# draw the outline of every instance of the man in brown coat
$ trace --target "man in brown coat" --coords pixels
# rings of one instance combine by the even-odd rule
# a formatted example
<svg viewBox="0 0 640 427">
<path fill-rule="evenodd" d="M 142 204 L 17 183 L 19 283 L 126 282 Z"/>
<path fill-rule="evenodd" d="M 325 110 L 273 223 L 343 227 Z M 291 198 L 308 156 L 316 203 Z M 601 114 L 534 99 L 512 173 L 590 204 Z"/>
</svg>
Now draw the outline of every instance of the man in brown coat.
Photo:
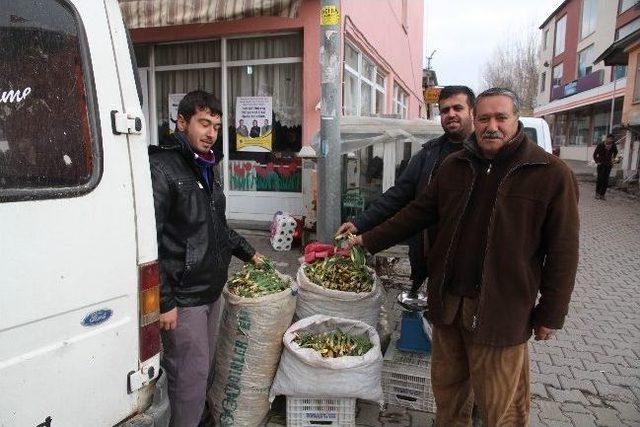
<svg viewBox="0 0 640 427">
<path fill-rule="evenodd" d="M 492 88 L 479 95 L 474 108 L 475 133 L 462 150 L 449 156 L 443 163 L 425 193 L 389 220 L 370 231 L 352 239 L 351 244 L 360 244 L 373 253 L 391 246 L 427 227 L 436 226 L 437 232 L 428 257 L 428 317 L 434 323 L 432 349 L 432 384 L 437 406 L 437 424 L 443 426 L 470 425 L 472 405 L 475 399 L 485 426 L 527 425 L 529 410 L 529 366 L 527 342 L 533 330 L 536 340 L 547 340 L 563 325 L 574 284 L 578 260 L 579 221 L 577 183 L 572 172 L 562 161 L 547 153 L 527 138 L 518 119 L 519 103 L 516 95 L 508 89 Z"/>
</svg>

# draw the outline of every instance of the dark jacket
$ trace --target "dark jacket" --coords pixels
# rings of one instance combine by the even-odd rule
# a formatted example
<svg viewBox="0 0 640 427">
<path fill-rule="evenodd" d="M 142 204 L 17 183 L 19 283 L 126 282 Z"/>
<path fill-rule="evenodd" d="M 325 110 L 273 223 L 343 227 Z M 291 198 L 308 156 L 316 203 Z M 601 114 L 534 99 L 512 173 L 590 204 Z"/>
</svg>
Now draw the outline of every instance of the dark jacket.
<svg viewBox="0 0 640 427">
<path fill-rule="evenodd" d="M 150 159 L 156 219 L 161 279 L 161 312 L 166 312 L 177 306 L 196 306 L 209 304 L 217 300 L 227 279 L 228 267 L 233 254 L 244 261 L 249 261 L 255 252 L 249 243 L 227 225 L 225 214 L 225 195 L 213 168 L 213 178 L 210 189 L 194 159 L 194 155 L 187 144 L 179 144 L 164 148 L 150 147 Z"/>
<path fill-rule="evenodd" d="M 499 185 L 487 231 L 485 248 L 467 248 L 483 259 L 480 292 L 473 323 L 473 340 L 481 345 L 508 346 L 523 343 L 530 337 L 532 327 L 542 325 L 556 330 L 563 326 L 574 284 L 578 261 L 579 219 L 577 182 L 571 170 L 561 160 L 547 153 L 527 138 L 520 128 L 516 138 L 524 139 L 513 155 L 513 164 Z M 474 154 L 466 149 L 450 155 L 442 164 L 426 192 L 391 219 L 363 235 L 364 246 L 373 253 L 392 245 L 426 227 L 437 224 L 438 233 L 429 253 L 428 314 L 433 323 L 441 324 L 444 316 L 444 298 L 454 262 L 452 258 L 453 246 L 476 179 L 476 170 L 473 166 Z M 535 303 L 539 292 L 541 300 Z"/>
<path fill-rule="evenodd" d="M 610 167 L 613 165 L 614 161 L 618 154 L 617 146 L 614 143 L 611 148 L 607 150 L 604 143 L 599 143 L 594 151 L 593 156 L 594 161 L 598 165 L 602 165 Z"/>
<path fill-rule="evenodd" d="M 396 181 L 394 186 L 390 188 L 379 197 L 353 222 L 359 233 L 368 231 L 390 218 L 412 201 L 416 199 L 419 194 L 426 189 L 434 168 L 442 160 L 443 147 L 449 142 L 446 134 L 423 143 L 421 150 L 412 156 L 408 164 L 400 176 Z M 426 260 L 424 251 L 425 245 L 424 234 L 421 232 L 416 234 L 409 239 L 409 254 L 413 280 L 422 283 L 427 276 Z"/>
</svg>

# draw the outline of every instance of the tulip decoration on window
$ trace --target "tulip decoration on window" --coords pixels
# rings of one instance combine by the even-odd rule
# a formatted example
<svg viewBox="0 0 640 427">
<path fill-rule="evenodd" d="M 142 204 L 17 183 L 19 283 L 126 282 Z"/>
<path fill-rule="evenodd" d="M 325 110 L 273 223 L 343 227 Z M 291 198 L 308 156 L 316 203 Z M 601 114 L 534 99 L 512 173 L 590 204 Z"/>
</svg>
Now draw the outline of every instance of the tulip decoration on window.
<svg viewBox="0 0 640 427">
<path fill-rule="evenodd" d="M 285 164 L 276 164 L 269 162 L 265 165 L 259 165 L 255 166 L 256 178 L 256 189 L 259 191 L 270 191 L 293 192 L 297 192 L 301 191 L 301 171 L 299 167 L 300 161 L 293 160 Z"/>
<path fill-rule="evenodd" d="M 231 190 L 250 191 L 256 191 L 256 167 L 252 162 L 246 161 L 231 161 L 232 165 L 231 165 L 230 188 Z"/>
</svg>

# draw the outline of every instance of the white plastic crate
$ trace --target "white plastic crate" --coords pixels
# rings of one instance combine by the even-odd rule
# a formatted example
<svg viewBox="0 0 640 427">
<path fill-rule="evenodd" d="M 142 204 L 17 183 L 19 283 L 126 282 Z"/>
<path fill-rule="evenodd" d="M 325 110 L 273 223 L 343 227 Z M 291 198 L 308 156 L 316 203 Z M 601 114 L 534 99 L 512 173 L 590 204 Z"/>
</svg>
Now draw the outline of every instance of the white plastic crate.
<svg viewBox="0 0 640 427">
<path fill-rule="evenodd" d="M 385 353 L 382 372 L 382 380 L 385 403 L 397 405 L 416 410 L 434 413 L 436 407 L 431 385 L 430 368 L 430 354 L 424 353 L 403 352 L 397 349 L 396 343 L 399 336 L 394 334 Z"/>
<path fill-rule="evenodd" d="M 356 398 L 338 398 L 334 399 L 322 398 L 300 398 L 287 396 L 287 406 L 286 410 L 287 426 L 292 427 L 330 426 L 349 427 L 355 427 Z"/>
</svg>

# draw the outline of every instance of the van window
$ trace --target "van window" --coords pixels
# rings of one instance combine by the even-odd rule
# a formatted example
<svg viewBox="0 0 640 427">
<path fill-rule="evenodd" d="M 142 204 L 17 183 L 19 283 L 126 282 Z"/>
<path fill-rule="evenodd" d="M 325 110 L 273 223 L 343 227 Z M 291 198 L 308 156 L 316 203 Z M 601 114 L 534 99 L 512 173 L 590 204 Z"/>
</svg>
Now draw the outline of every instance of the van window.
<svg viewBox="0 0 640 427">
<path fill-rule="evenodd" d="M 535 128 L 529 127 L 524 127 L 524 132 L 527 137 L 533 142 L 537 144 L 538 144 L 537 131 Z"/>
<path fill-rule="evenodd" d="M 92 97 L 87 89 L 88 71 L 82 27 L 74 10 L 56 0 L 38 0 L 26 2 L 2 2 L 3 6 L 0 10 L 0 44 L 3 58 L 0 62 L 0 201 L 71 196 L 88 191 L 97 183 L 100 171 L 100 157 L 93 119 Z"/>
</svg>

